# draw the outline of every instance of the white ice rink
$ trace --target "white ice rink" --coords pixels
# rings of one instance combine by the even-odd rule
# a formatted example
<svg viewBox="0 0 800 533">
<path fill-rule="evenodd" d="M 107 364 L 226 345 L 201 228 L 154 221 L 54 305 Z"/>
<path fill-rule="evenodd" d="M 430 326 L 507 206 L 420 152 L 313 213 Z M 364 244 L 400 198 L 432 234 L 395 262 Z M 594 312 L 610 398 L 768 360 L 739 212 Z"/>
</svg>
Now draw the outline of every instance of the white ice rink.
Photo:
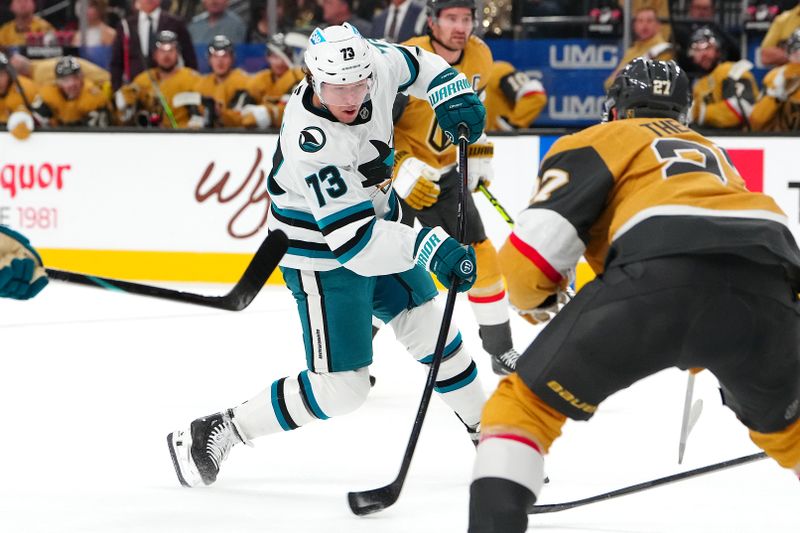
<svg viewBox="0 0 800 533">
<path fill-rule="evenodd" d="M 433 401 L 401 499 L 386 511 L 363 519 L 352 516 L 346 503 L 346 491 L 375 488 L 394 480 L 417 407 L 426 372 L 395 343 L 390 330 L 382 331 L 375 342 L 376 354 L 372 372 L 379 379 L 365 406 L 354 414 L 256 441 L 255 448 L 235 447 L 214 486 L 189 490 L 178 486 L 167 449 L 165 435 L 198 417 L 240 403 L 282 376 L 297 373 L 304 365 L 299 323 L 289 292 L 282 287 L 268 286 L 245 312 L 231 313 L 53 282 L 37 299 L 27 302 L 0 301 L 0 400 L 2 407 L 0 446 L 0 533 L 135 532 L 247 533 L 318 532 L 440 533 L 466 531 L 469 479 L 474 451 L 458 419 L 435 397 Z M 677 371 L 664 372 L 608 399 L 591 423 L 569 423 L 545 463 L 552 482 L 544 491 L 540 504 L 570 500 L 756 452 L 743 428 L 721 404 L 712 375 L 699 374 L 694 397 L 704 399 L 705 409 L 690 438 L 683 467 L 677 465 L 677 449 L 686 376 Z M 762 461 L 611 501 L 531 519 L 531 530 L 555 533 L 745 533 L 800 533 L 800 485 L 794 476 L 768 461 Z M 480 345 L 468 305 L 461 300 L 455 317 L 477 362 L 487 391 L 497 383 Z M 513 329 L 520 348 L 533 336 L 527 324 L 514 317 Z M 192 286 L 192 291 L 223 293 L 228 287 Z"/>
</svg>

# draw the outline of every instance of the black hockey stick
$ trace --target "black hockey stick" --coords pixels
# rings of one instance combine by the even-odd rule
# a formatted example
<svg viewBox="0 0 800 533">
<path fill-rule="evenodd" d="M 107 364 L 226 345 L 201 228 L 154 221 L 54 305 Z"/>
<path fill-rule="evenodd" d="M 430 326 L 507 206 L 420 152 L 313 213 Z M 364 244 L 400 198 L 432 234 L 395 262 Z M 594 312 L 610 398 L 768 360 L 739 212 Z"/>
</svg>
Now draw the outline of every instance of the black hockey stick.
<svg viewBox="0 0 800 533">
<path fill-rule="evenodd" d="M 528 514 L 537 514 L 557 512 L 574 508 L 646 490 L 686 479 L 737 466 L 766 458 L 766 454 L 763 452 L 737 458 L 676 474 L 641 483 L 595 496 L 573 501 L 555 504 L 535 505 L 528 509 Z"/>
<path fill-rule="evenodd" d="M 490 192 L 484 183 L 480 183 L 478 188 L 495 208 L 501 216 L 509 225 L 513 227 L 514 223 L 513 219 L 499 202 L 497 198 Z"/>
<path fill-rule="evenodd" d="M 448 293 L 443 316 L 432 361 L 412 429 L 397 477 L 388 485 L 375 489 L 365 491 L 348 493 L 348 503 L 353 513 L 362 516 L 378 512 L 394 504 L 398 499 L 410 466 L 434 388 L 442 358 L 451 321 L 457 294 L 456 285 L 458 281 L 454 274 L 451 287 Z M 459 189 L 458 216 L 458 240 L 463 243 L 466 236 L 465 193 L 467 186 L 467 137 L 469 132 L 465 124 L 459 124 L 459 167 L 461 182 Z"/>
<path fill-rule="evenodd" d="M 53 269 L 46 269 L 48 276 L 54 280 L 91 286 L 111 290 L 200 305 L 233 311 L 241 311 L 252 302 L 280 261 L 288 248 L 288 239 L 282 231 L 277 230 L 270 232 L 257 251 L 240 279 L 230 292 L 222 296 L 209 296 L 175 290 L 154 286 Z"/>
</svg>

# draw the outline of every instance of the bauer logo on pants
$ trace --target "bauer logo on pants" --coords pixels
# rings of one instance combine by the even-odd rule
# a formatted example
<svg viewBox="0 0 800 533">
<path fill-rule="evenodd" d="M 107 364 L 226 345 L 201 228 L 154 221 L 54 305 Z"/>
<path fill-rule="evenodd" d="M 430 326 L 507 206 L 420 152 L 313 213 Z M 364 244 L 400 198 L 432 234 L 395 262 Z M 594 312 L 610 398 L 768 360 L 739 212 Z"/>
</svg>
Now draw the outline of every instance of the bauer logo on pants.
<svg viewBox="0 0 800 533">
<path fill-rule="evenodd" d="M 326 142 L 326 137 L 324 132 L 318 127 L 305 127 L 300 133 L 299 141 L 299 145 L 302 150 L 309 153 L 315 153 L 322 149 Z"/>
</svg>

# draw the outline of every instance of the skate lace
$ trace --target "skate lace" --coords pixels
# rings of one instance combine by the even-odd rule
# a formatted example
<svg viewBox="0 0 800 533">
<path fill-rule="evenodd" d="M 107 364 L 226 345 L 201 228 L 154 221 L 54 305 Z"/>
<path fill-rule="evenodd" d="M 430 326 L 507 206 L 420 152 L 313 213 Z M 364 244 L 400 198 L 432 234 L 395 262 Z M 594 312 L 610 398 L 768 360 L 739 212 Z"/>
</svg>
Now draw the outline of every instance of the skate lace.
<svg viewBox="0 0 800 533">
<path fill-rule="evenodd" d="M 520 355 L 516 350 L 512 348 L 506 352 L 500 354 L 498 358 L 505 364 L 512 369 L 515 368 Z"/>
<path fill-rule="evenodd" d="M 239 440 L 236 436 L 231 424 L 229 421 L 224 421 L 213 428 L 209 435 L 206 445 L 206 453 L 218 469 L 220 466 L 221 462 L 225 460 L 231 449 Z"/>
</svg>

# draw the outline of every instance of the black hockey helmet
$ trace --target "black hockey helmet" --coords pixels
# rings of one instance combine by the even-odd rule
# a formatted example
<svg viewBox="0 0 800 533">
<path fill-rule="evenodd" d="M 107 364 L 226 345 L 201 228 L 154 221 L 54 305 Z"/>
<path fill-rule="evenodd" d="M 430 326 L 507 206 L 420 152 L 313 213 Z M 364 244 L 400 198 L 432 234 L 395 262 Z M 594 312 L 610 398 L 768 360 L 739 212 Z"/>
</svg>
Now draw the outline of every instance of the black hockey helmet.
<svg viewBox="0 0 800 533">
<path fill-rule="evenodd" d="M 639 57 L 631 61 L 617 76 L 608 91 L 604 107 L 603 121 L 618 119 L 654 117 L 671 118 L 686 124 L 691 103 L 691 89 L 689 80 L 685 72 L 673 61 L 657 61 Z"/>
<path fill-rule="evenodd" d="M 476 9 L 476 0 L 427 0 L 427 8 L 430 16 L 436 17 L 440 11 L 444 9 L 458 7 L 465 7 L 471 9 L 474 17 Z"/>
<path fill-rule="evenodd" d="M 207 50 L 209 56 L 214 55 L 221 55 L 227 53 L 233 56 L 235 53 L 234 46 L 231 40 L 227 36 L 219 34 L 213 37 L 212 41 L 209 44 Z"/>
<path fill-rule="evenodd" d="M 172 46 L 175 47 L 179 47 L 179 44 L 177 35 L 175 32 L 168 30 L 161 30 L 157 35 L 155 41 L 155 46 L 158 48 L 168 47 Z"/>
<path fill-rule="evenodd" d="M 785 43 L 787 55 L 790 55 L 795 52 L 800 51 L 800 28 L 796 28 L 791 34 Z"/>
<path fill-rule="evenodd" d="M 75 57 L 68 55 L 59 59 L 55 66 L 55 72 L 56 78 L 63 78 L 75 74 L 79 74 L 81 71 L 81 66 Z"/>
<path fill-rule="evenodd" d="M 691 36 L 689 41 L 690 49 L 704 48 L 708 46 L 715 46 L 719 51 L 720 47 L 720 40 L 716 33 L 708 26 L 702 26 L 694 31 Z"/>
</svg>

